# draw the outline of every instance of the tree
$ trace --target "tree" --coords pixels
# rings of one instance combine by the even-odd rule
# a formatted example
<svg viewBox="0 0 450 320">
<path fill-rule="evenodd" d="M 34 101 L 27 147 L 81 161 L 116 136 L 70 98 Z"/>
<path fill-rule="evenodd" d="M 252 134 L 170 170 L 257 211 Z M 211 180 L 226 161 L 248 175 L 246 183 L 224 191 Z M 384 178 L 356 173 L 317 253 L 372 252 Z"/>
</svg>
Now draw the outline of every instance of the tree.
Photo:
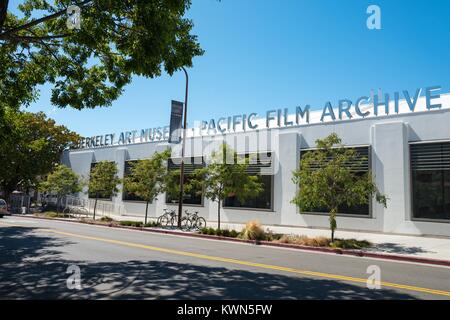
<svg viewBox="0 0 450 320">
<path fill-rule="evenodd" d="M 125 85 L 131 82 L 134 75 L 152 78 L 160 75 L 163 69 L 171 75 L 183 66 L 192 66 L 192 59 L 203 54 L 195 35 L 190 34 L 194 23 L 184 15 L 191 5 L 191 0 L 58 0 L 54 1 L 40 0 L 25 0 L 17 7 L 21 14 L 15 15 L 10 10 L 8 0 L 1 0 L 0 8 L 0 109 L 6 106 L 18 108 L 35 100 L 38 94 L 38 86 L 47 83 L 53 85 L 51 103 L 59 107 L 70 106 L 77 109 L 108 106 L 120 96 Z M 72 15 L 71 5 L 76 5 L 80 10 L 80 16 Z"/>
<path fill-rule="evenodd" d="M 130 174 L 124 178 L 124 187 L 126 191 L 132 193 L 146 201 L 145 216 L 145 224 L 147 223 L 148 211 L 148 207 L 149 203 L 155 200 L 159 194 L 165 192 L 167 184 L 166 182 L 167 174 L 167 167 L 166 162 L 170 156 L 171 153 L 169 149 L 161 153 L 155 152 L 150 159 L 139 160 L 132 166 Z"/>
<path fill-rule="evenodd" d="M 218 203 L 218 229 L 220 229 L 220 214 L 221 204 L 225 199 L 231 195 L 235 195 L 239 201 L 244 201 L 249 198 L 255 197 L 263 191 L 263 186 L 258 176 L 247 174 L 247 168 L 249 163 L 248 158 L 243 161 L 238 161 L 238 154 L 225 143 L 221 145 L 218 152 L 211 153 L 211 161 L 206 167 L 194 170 L 194 179 L 189 183 L 202 187 L 205 197 L 210 200 Z M 233 159 L 233 163 L 229 163 L 228 159 Z"/>
<path fill-rule="evenodd" d="M 121 179 L 117 175 L 118 172 L 116 162 L 101 161 L 96 163 L 90 174 L 89 183 L 88 185 L 89 189 L 89 193 L 95 195 L 95 202 L 94 207 L 93 218 L 95 221 L 96 208 L 98 199 L 100 196 L 105 198 L 113 196 L 117 194 L 118 190 L 117 186 L 121 183 Z"/>
<path fill-rule="evenodd" d="M 7 197 L 14 189 L 19 188 L 26 190 L 36 185 L 40 176 L 44 176 L 53 170 L 56 164 L 60 162 L 62 152 L 78 142 L 79 136 L 65 127 L 60 125 L 56 125 L 55 121 L 46 117 L 44 113 L 34 113 L 15 111 L 8 108 L 5 114 L 7 133 L 0 140 L 0 184 Z"/>
<path fill-rule="evenodd" d="M 328 208 L 331 233 L 331 241 L 334 242 L 334 233 L 337 226 L 336 217 L 339 207 L 345 205 L 349 206 L 362 205 L 375 196 L 376 201 L 382 204 L 386 207 L 387 197 L 380 193 L 374 181 L 374 177 L 370 171 L 361 176 L 355 169 L 365 160 L 360 158 L 353 148 L 346 148 L 342 146 L 341 140 L 336 133 L 333 133 L 326 138 L 316 140 L 317 149 L 304 153 L 301 158 L 299 169 L 293 172 L 293 182 L 299 186 L 298 192 L 292 202 L 300 208 L 301 212 L 313 210 L 317 208 Z"/>
<path fill-rule="evenodd" d="M 81 181 L 79 177 L 73 170 L 68 167 L 64 165 L 56 165 L 54 171 L 47 176 L 46 180 L 39 184 L 39 190 L 42 192 L 46 192 L 53 193 L 57 195 L 57 206 L 60 206 L 60 203 L 63 197 L 72 194 L 77 193 L 82 191 L 82 185 Z"/>
</svg>

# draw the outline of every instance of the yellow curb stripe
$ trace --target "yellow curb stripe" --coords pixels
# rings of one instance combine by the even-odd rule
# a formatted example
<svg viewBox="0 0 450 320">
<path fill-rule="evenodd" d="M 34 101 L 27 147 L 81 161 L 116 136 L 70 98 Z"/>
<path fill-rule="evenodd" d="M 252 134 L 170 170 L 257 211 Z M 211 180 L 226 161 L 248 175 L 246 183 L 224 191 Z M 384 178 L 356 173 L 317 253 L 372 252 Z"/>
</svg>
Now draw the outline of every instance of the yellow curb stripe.
<svg viewBox="0 0 450 320">
<path fill-rule="evenodd" d="M 42 229 L 40 230 L 62 235 L 84 239 L 97 241 L 131 247 L 172 254 L 177 255 L 190 257 L 212 261 L 223 262 L 233 264 L 260 268 L 280 271 L 308 276 L 325 278 L 344 281 L 360 283 L 367 283 L 367 279 L 326 273 L 303 270 L 287 267 L 265 264 L 228 258 L 213 256 L 178 250 L 158 247 L 147 245 L 97 237 L 77 234 L 49 229 Z M 426 288 L 380 281 L 380 286 L 419 292 L 450 297 L 450 292 Z M 0 222 L 2 224 L 13 226 L 19 226 L 17 225 L 9 224 Z"/>
</svg>

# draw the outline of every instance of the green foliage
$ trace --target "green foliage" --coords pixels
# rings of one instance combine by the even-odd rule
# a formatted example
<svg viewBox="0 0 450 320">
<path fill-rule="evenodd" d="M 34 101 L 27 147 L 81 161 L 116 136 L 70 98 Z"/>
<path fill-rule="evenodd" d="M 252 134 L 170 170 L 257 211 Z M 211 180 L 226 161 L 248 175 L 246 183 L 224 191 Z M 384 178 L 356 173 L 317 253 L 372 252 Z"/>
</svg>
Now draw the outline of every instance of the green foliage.
<svg viewBox="0 0 450 320">
<path fill-rule="evenodd" d="M 19 186 L 24 189 L 35 186 L 39 180 L 39 176 L 44 176 L 53 170 L 56 164 L 59 163 L 62 152 L 73 144 L 77 143 L 79 136 L 75 133 L 69 130 L 65 126 L 56 125 L 54 120 L 47 118 L 44 113 L 32 113 L 15 111 L 9 108 L 4 113 L 5 124 L 3 129 L 7 134 L 0 134 L 0 178 L 0 185 L 5 192 L 9 193 Z"/>
<path fill-rule="evenodd" d="M 107 0 L 86 0 L 76 1 L 68 0 L 48 1 L 25 0 L 17 7 L 21 17 L 13 13 L 7 2 L 0 5 L 0 109 L 6 105 L 18 109 L 20 105 L 28 104 L 37 98 L 39 85 L 49 83 L 53 85 L 51 100 L 53 104 L 59 107 L 70 106 L 77 109 L 107 106 L 120 96 L 125 85 L 131 82 L 134 75 L 152 78 L 160 75 L 163 69 L 170 75 L 183 66 L 191 66 L 193 57 L 203 54 L 196 37 L 191 34 L 193 23 L 185 15 L 190 6 L 190 0 L 129 0 L 125 1 Z M 70 4 L 77 4 L 81 9 L 81 29 L 69 29 L 66 24 L 68 17 L 66 10 Z"/>
<path fill-rule="evenodd" d="M 371 247 L 373 244 L 366 240 L 346 239 L 335 239 L 331 244 L 332 248 L 333 247 L 344 249 L 362 249 Z"/>
<path fill-rule="evenodd" d="M 249 221 L 246 225 L 241 232 L 239 236 L 241 239 L 248 240 L 266 240 L 267 236 L 264 230 L 261 225 L 258 221 Z"/>
<path fill-rule="evenodd" d="M 218 152 L 212 152 L 210 162 L 206 167 L 194 171 L 193 179 L 190 182 L 191 187 L 202 191 L 207 199 L 218 202 L 218 225 L 220 230 L 220 212 L 221 202 L 230 195 L 235 195 L 242 202 L 250 198 L 258 196 L 263 190 L 263 185 L 260 180 L 259 176 L 247 174 L 247 168 L 249 163 L 249 159 L 244 159 L 244 161 L 238 161 L 238 154 L 226 144 L 222 144 Z"/>
<path fill-rule="evenodd" d="M 113 222 L 114 220 L 114 219 L 108 216 L 102 216 L 100 219 L 100 221 L 105 222 Z"/>
<path fill-rule="evenodd" d="M 117 187 L 121 180 L 117 176 L 117 166 L 115 162 L 101 161 L 96 164 L 92 171 L 90 175 L 89 182 L 89 193 L 100 196 L 105 198 L 113 196 L 119 191 Z"/>
<path fill-rule="evenodd" d="M 82 189 L 82 184 L 80 180 L 78 175 L 71 169 L 64 165 L 57 165 L 53 172 L 48 175 L 46 180 L 39 184 L 39 190 L 42 192 L 46 192 L 56 194 L 60 198 L 64 196 L 80 192 Z"/>
<path fill-rule="evenodd" d="M 324 247 L 328 247 L 346 249 L 361 249 L 370 247 L 373 245 L 368 241 L 364 240 L 348 239 L 335 239 L 332 242 L 330 238 L 321 236 L 315 237 L 310 237 L 303 235 L 284 235 L 276 241 L 282 243 L 294 244 L 303 246 Z"/>
<path fill-rule="evenodd" d="M 125 220 L 127 221 L 120 221 L 119 224 L 123 226 L 139 227 L 143 227 L 143 222 L 137 221 L 129 221 Z"/>
<path fill-rule="evenodd" d="M 227 237 L 233 238 L 237 238 L 239 234 L 240 233 L 235 230 L 221 229 L 217 229 L 210 227 L 204 227 L 206 228 L 202 228 L 199 232 L 201 234 L 213 235 Z"/>
<path fill-rule="evenodd" d="M 167 167 L 166 162 L 170 156 L 170 150 L 159 153 L 154 153 L 150 159 L 140 160 L 132 166 L 130 174 L 124 178 L 124 187 L 127 191 L 132 193 L 146 201 L 151 202 L 156 199 L 159 194 L 165 192 L 166 188 L 167 175 Z"/>
<path fill-rule="evenodd" d="M 144 227 L 159 227 L 158 223 L 155 221 L 151 221 L 151 222 L 144 224 Z"/>
<path fill-rule="evenodd" d="M 360 166 L 364 159 L 360 159 L 354 149 L 350 148 L 346 148 L 341 145 L 341 139 L 334 133 L 323 139 L 316 139 L 317 149 L 306 153 L 302 156 L 299 169 L 293 172 L 293 180 L 299 187 L 298 192 L 292 202 L 296 204 L 302 212 L 310 210 L 319 207 L 324 207 L 329 208 L 330 212 L 329 220 L 332 237 L 332 242 L 334 239 L 334 232 L 337 227 L 336 216 L 339 206 L 344 205 L 351 206 L 365 204 L 367 200 L 375 196 L 376 201 L 382 204 L 386 207 L 387 197 L 381 194 L 375 184 L 373 176 L 370 171 L 366 174 L 362 176 L 357 174 L 353 168 Z"/>
</svg>

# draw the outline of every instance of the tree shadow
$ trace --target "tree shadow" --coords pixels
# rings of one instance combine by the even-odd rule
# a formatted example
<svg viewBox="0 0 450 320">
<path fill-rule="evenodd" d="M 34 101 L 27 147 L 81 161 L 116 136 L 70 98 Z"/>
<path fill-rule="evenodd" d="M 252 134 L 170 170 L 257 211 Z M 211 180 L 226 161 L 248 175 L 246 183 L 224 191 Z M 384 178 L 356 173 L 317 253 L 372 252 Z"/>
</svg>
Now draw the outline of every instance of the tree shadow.
<svg viewBox="0 0 450 320">
<path fill-rule="evenodd" d="M 412 255 L 423 253 L 434 253 L 434 252 L 426 250 L 420 247 L 414 246 L 408 246 L 400 245 L 396 243 L 391 243 L 385 242 L 387 243 L 382 243 L 374 245 L 374 247 L 365 250 L 379 251 L 387 253 L 403 254 L 407 254 Z"/>
<path fill-rule="evenodd" d="M 77 261 L 64 258 L 63 252 L 58 249 L 75 243 L 56 237 L 50 237 L 34 232 L 36 228 L 9 227 L 0 229 L 0 299 L 187 299 L 191 300 L 206 299 L 414 299 L 414 296 L 386 289 L 370 290 L 364 287 L 332 280 L 276 274 L 265 272 L 240 270 L 229 267 L 216 267 L 157 260 L 141 261 L 135 260 L 123 262 L 99 262 Z M 66 283 L 68 276 L 67 267 L 72 264 L 78 265 L 81 270 L 82 290 L 69 290 Z"/>
</svg>

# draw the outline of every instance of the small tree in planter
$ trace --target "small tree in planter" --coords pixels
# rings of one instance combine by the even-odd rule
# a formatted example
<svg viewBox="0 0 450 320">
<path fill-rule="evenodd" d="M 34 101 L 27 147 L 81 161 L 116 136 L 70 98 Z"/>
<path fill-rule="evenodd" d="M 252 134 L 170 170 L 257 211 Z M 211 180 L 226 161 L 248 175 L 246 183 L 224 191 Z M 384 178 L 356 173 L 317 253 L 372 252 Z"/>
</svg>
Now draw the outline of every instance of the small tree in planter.
<svg viewBox="0 0 450 320">
<path fill-rule="evenodd" d="M 64 165 L 57 165 L 53 171 L 53 172 L 48 175 L 45 181 L 41 182 L 38 189 L 42 192 L 47 192 L 56 194 L 57 198 L 57 208 L 60 208 L 61 204 L 61 200 L 66 196 L 72 194 L 80 192 L 82 189 L 82 183 L 78 175 L 68 167 Z"/>
<path fill-rule="evenodd" d="M 255 175 L 251 175 L 247 173 L 248 159 L 242 163 L 237 161 L 237 153 L 226 144 L 222 144 L 218 152 L 211 153 L 211 161 L 206 167 L 194 170 L 194 178 L 191 182 L 191 185 L 197 185 L 202 187 L 205 197 L 210 200 L 218 203 L 218 228 L 220 231 L 220 216 L 221 204 L 228 196 L 235 195 L 239 201 L 244 201 L 247 199 L 258 196 L 263 190 L 262 184 L 259 177 Z M 226 159 L 235 159 L 233 164 L 227 163 Z"/>
<path fill-rule="evenodd" d="M 115 195 L 118 191 L 117 185 L 122 181 L 117 175 L 118 172 L 116 163 L 114 162 L 102 161 L 97 163 L 91 172 L 89 182 L 89 193 L 94 194 L 95 196 L 95 202 L 94 206 L 93 219 L 95 220 L 96 209 L 99 196 L 106 197 L 110 197 Z"/>
<path fill-rule="evenodd" d="M 358 175 L 355 169 L 362 164 L 363 159 L 360 158 L 355 150 L 351 148 L 346 148 L 341 145 L 341 140 L 336 133 L 333 133 L 326 138 L 316 140 L 317 149 L 308 152 L 302 155 L 299 169 L 293 172 L 293 180 L 299 187 L 297 194 L 292 201 L 300 208 L 301 212 L 314 210 L 315 208 L 324 207 L 329 209 L 329 218 L 331 233 L 331 241 L 334 242 L 334 233 L 337 227 L 336 217 L 339 207 L 345 205 L 349 206 L 362 205 L 372 198 L 386 207 L 387 197 L 381 194 L 375 184 L 373 176 L 370 171 L 363 175 Z"/>
<path fill-rule="evenodd" d="M 147 223 L 148 211 L 148 207 L 149 203 L 157 199 L 157 196 L 165 191 L 167 187 L 167 167 L 166 162 L 170 156 L 170 149 L 160 153 L 154 153 L 150 159 L 141 160 L 134 164 L 131 169 L 131 173 L 124 178 L 124 186 L 127 191 L 132 193 L 146 201 L 145 216 L 145 224 Z"/>
</svg>

